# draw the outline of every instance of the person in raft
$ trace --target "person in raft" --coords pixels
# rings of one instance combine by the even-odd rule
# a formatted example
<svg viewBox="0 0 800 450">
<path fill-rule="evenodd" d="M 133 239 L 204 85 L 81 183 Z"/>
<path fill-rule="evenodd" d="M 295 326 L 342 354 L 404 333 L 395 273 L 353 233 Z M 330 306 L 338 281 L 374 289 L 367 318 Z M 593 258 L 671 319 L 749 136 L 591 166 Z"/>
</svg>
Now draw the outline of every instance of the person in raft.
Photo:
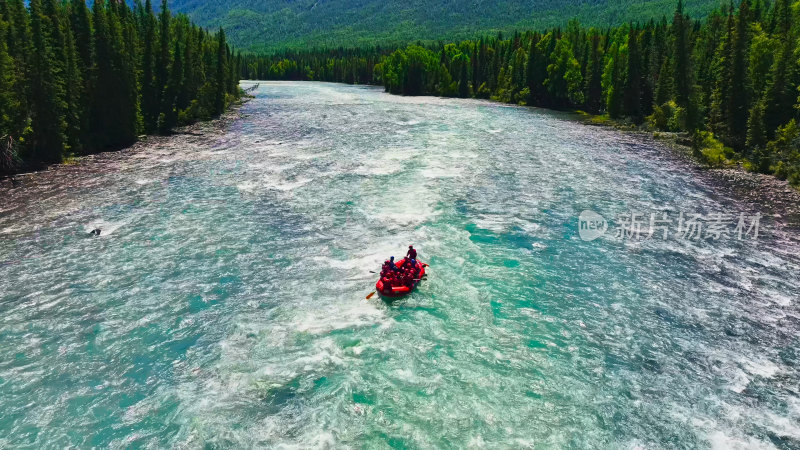
<svg viewBox="0 0 800 450">
<path fill-rule="evenodd" d="M 413 245 L 409 245 L 409 249 L 406 255 L 406 260 L 415 260 L 417 255 L 417 251 L 413 248 Z"/>
<path fill-rule="evenodd" d="M 419 272 L 419 270 L 417 266 L 417 262 L 416 259 L 411 259 L 410 262 L 410 267 L 412 272 L 413 278 L 416 278 L 418 276 Z"/>
<path fill-rule="evenodd" d="M 415 279 L 417 278 L 417 273 L 416 268 L 412 266 L 408 271 L 407 274 L 407 281 L 406 285 L 410 287 L 412 287 Z"/>
<path fill-rule="evenodd" d="M 406 281 L 406 275 L 405 270 L 401 270 L 397 275 L 397 276 L 395 280 L 395 286 L 404 286 Z"/>
<path fill-rule="evenodd" d="M 394 272 L 398 270 L 398 269 L 394 262 L 394 256 L 391 256 L 390 259 L 385 261 L 382 267 L 382 276 L 384 273 Z"/>
<path fill-rule="evenodd" d="M 391 291 L 392 287 L 396 285 L 397 281 L 397 279 L 394 273 L 394 272 L 389 271 L 382 279 L 384 286 L 384 290 L 387 291 Z"/>
<path fill-rule="evenodd" d="M 381 275 L 381 280 L 385 286 L 389 285 L 390 281 L 390 273 L 386 273 Z"/>
<path fill-rule="evenodd" d="M 381 269 L 380 275 L 382 278 L 388 275 L 391 271 L 389 264 L 389 262 L 388 260 L 384 262 Z"/>
</svg>

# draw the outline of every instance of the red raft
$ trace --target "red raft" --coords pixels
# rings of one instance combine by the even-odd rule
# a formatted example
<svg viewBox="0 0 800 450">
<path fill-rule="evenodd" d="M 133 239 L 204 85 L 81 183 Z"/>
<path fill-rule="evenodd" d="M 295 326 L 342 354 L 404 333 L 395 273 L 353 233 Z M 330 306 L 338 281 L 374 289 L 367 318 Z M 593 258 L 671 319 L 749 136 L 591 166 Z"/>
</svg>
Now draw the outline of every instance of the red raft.
<svg viewBox="0 0 800 450">
<path fill-rule="evenodd" d="M 418 273 L 416 281 L 412 281 L 411 286 L 384 286 L 383 280 L 379 279 L 376 284 L 376 290 L 379 295 L 383 297 L 394 298 L 401 297 L 406 295 L 413 291 L 418 284 L 420 279 L 425 275 L 425 265 L 418 260 L 417 259 L 416 264 Z M 402 267 L 405 262 L 405 258 L 397 261 L 396 263 L 397 267 Z"/>
</svg>

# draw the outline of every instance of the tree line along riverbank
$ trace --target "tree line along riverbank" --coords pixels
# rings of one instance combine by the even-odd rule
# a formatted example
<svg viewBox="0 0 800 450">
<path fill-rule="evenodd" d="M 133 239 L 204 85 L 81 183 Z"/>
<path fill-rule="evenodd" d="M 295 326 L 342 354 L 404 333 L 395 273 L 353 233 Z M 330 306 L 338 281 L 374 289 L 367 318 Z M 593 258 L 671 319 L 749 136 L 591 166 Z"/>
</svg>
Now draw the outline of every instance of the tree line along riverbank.
<svg viewBox="0 0 800 450">
<path fill-rule="evenodd" d="M 84 0 L 31 0 L 26 7 L 22 0 L 3 0 L 0 5 L 0 174 L 40 168 L 76 156 L 129 146 L 142 134 L 168 133 L 173 127 L 217 116 L 240 95 L 238 84 L 240 58 L 227 43 L 222 28 L 213 34 L 195 25 L 184 15 L 173 16 L 164 0 L 157 15 L 149 0 L 144 4 L 137 0 L 132 8 L 122 1 L 95 1 L 90 10 Z"/>
<path fill-rule="evenodd" d="M 560 109 L 576 109 L 655 130 L 690 133 L 696 157 L 712 164 L 740 164 L 750 170 L 774 175 L 800 187 L 800 120 L 798 38 L 800 34 L 800 3 L 791 4 L 789 0 L 743 0 L 737 7 L 732 3 L 697 21 L 686 15 L 680 0 L 671 19 L 603 28 L 585 28 L 573 19 L 565 28 L 520 32 L 507 37 L 501 34 L 453 43 L 415 44 L 404 48 L 370 47 L 287 51 L 266 55 L 245 55 L 241 63 L 241 78 L 275 80 L 312 80 L 383 85 L 388 93 L 407 95 L 431 95 L 484 98 L 504 102 Z"/>
</svg>

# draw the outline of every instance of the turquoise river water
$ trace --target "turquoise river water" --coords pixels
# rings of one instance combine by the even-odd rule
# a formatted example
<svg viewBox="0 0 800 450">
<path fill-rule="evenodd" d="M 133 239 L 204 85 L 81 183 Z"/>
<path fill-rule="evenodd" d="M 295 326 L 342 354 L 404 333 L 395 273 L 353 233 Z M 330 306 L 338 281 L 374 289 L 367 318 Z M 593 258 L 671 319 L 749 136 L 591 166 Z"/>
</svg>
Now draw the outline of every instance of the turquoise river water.
<svg viewBox="0 0 800 450">
<path fill-rule="evenodd" d="M 390 96 L 378 88 L 316 83 L 262 83 L 234 119 L 197 126 L 169 138 L 151 138 L 126 151 L 97 155 L 77 164 L 23 177 L 21 187 L 0 187 L 0 448 L 126 447 L 233 448 L 800 448 L 800 239 L 779 215 L 746 205 L 649 138 L 583 125 L 561 113 L 468 100 Z M 617 239 L 618 214 L 730 214 L 762 214 L 759 237 Z M 411 242 L 430 265 L 428 279 L 409 297 L 389 303 L 365 297 L 373 288 L 379 263 L 389 255 L 402 256 Z M 578 215 L 588 209 L 610 219 L 608 233 L 591 242 L 580 239 Z M 95 226 L 104 230 L 99 238 L 86 236 Z"/>
</svg>

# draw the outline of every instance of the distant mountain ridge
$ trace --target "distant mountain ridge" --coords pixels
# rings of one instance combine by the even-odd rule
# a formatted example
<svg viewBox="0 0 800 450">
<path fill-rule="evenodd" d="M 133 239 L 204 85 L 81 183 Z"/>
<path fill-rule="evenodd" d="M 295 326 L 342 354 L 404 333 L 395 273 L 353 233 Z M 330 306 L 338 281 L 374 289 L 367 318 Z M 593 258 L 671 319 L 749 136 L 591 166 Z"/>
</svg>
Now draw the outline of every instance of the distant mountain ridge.
<svg viewBox="0 0 800 450">
<path fill-rule="evenodd" d="M 614 25 L 629 21 L 645 21 L 673 15 L 676 0 L 464 0 L 179 0 L 171 0 L 170 7 L 175 11 L 185 13 L 197 23 L 210 27 L 224 26 L 233 45 L 246 50 L 275 50 L 288 47 L 325 46 L 352 46 L 374 44 L 402 44 L 418 40 L 452 39 L 467 38 L 483 33 L 541 28 L 562 25 L 573 17 L 588 25 Z M 686 10 L 694 18 L 701 18 L 720 4 L 720 0 L 694 0 L 686 3 Z"/>
</svg>

